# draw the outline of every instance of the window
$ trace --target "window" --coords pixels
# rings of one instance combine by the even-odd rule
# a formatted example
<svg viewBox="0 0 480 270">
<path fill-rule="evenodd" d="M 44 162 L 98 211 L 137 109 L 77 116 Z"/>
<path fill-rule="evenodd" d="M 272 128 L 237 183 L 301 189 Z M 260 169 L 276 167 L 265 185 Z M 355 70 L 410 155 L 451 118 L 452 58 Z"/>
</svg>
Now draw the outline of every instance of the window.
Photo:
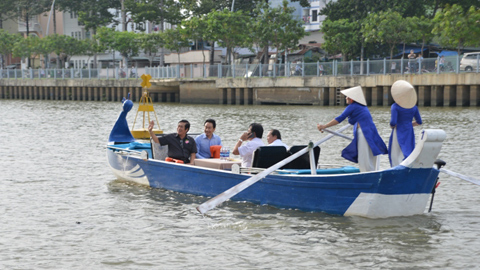
<svg viewBox="0 0 480 270">
<path fill-rule="evenodd" d="M 312 10 L 312 22 L 316 22 L 318 19 L 318 10 Z"/>
</svg>

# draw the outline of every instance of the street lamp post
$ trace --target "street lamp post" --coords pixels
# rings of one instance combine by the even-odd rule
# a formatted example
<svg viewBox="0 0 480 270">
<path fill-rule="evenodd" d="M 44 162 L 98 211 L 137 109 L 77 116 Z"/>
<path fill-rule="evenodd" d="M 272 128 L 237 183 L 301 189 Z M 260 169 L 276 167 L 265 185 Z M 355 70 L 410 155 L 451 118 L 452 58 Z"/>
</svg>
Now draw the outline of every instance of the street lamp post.
<svg viewBox="0 0 480 270">
<path fill-rule="evenodd" d="M 50 21 L 54 8 L 55 0 L 53 0 L 51 8 L 48 19 L 46 32 L 45 34 L 45 38 L 49 33 L 49 29 Z M 46 53 L 45 58 L 45 68 L 49 68 L 50 66 L 48 53 L 47 55 Z"/>
</svg>

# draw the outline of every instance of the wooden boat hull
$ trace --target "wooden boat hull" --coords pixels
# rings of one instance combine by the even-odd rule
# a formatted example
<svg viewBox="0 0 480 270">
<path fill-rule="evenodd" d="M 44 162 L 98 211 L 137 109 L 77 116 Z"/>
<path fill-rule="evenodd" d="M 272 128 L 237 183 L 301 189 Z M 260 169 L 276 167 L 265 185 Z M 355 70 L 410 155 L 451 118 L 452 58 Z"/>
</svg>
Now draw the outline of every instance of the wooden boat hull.
<svg viewBox="0 0 480 270">
<path fill-rule="evenodd" d="M 391 169 L 377 172 L 331 175 L 270 175 L 233 197 L 232 200 L 247 201 L 258 204 L 266 204 L 282 208 L 288 208 L 306 211 L 324 212 L 339 215 L 352 215 L 376 218 L 396 216 L 408 216 L 423 213 L 439 173 L 436 168 L 409 168 L 402 165 Z M 128 153 L 112 149 L 107 149 L 108 162 L 115 175 L 120 179 L 159 188 L 185 193 L 210 197 L 215 196 L 250 177 L 250 174 L 237 174 L 230 171 L 205 168 L 150 159 L 146 160 Z"/>
<path fill-rule="evenodd" d="M 374 172 L 320 175 L 271 174 L 231 198 L 233 200 L 272 205 L 276 207 L 321 212 L 345 216 L 352 215 L 376 218 L 422 214 L 425 210 L 428 200 L 437 181 L 439 170 L 433 166 L 447 134 L 442 130 L 422 130 L 414 150 L 400 165 L 390 169 Z M 242 174 L 224 170 L 166 162 L 162 160 L 149 159 L 146 149 L 127 150 L 121 147 L 122 144 L 138 144 L 129 131 L 126 121 L 126 115 L 134 104 L 126 99 L 123 103 L 123 110 L 112 130 L 107 148 L 107 157 L 109 165 L 117 178 L 142 184 L 155 188 L 161 188 L 174 191 L 209 197 L 215 196 L 251 177 L 251 174 Z"/>
</svg>

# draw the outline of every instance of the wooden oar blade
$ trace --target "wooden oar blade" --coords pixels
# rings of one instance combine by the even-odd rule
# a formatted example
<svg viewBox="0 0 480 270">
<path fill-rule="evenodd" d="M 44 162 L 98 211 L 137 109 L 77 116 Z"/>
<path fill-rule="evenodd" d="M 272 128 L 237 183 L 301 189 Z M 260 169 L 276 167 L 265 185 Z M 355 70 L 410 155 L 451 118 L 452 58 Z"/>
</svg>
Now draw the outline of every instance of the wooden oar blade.
<svg viewBox="0 0 480 270">
<path fill-rule="evenodd" d="M 466 176 L 452 171 L 442 168 L 441 167 L 440 171 L 448 174 L 454 176 L 472 183 L 478 185 L 480 185 L 480 180 L 476 179 L 472 177 Z"/>
</svg>

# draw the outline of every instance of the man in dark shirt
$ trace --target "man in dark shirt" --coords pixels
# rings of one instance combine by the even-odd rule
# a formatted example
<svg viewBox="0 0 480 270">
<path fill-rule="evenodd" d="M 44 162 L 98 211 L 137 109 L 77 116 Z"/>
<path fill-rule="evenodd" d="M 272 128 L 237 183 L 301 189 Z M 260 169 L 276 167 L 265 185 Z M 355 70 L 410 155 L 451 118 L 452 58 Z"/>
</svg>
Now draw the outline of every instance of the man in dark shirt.
<svg viewBox="0 0 480 270">
<path fill-rule="evenodd" d="M 190 127 L 190 123 L 186 120 L 182 120 L 178 122 L 177 129 L 177 133 L 172 133 L 161 137 L 157 137 L 153 132 L 154 121 L 153 120 L 149 122 L 148 130 L 151 137 L 155 143 L 159 143 L 161 145 L 168 145 L 168 156 L 174 159 L 182 160 L 186 164 L 194 164 L 195 156 L 197 149 L 195 141 L 192 137 L 188 136 L 187 133 Z"/>
</svg>

